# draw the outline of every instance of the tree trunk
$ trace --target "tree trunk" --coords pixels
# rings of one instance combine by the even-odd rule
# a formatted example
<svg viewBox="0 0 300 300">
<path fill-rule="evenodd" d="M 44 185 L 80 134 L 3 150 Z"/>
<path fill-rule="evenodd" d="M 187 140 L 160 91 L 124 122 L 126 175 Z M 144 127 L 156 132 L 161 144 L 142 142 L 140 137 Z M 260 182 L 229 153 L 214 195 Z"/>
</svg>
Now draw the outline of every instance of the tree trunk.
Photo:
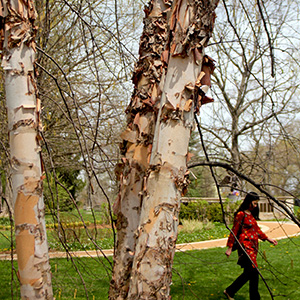
<svg viewBox="0 0 300 300">
<path fill-rule="evenodd" d="M 2 205 L 3 193 L 2 179 L 2 175 L 0 172 L 0 217 L 3 212 L 3 203 Z"/>
<path fill-rule="evenodd" d="M 187 176 L 188 143 L 193 126 L 194 104 L 198 105 L 198 101 L 205 103 L 204 85 L 210 84 L 208 79 L 213 69 L 211 60 L 204 56 L 204 48 L 211 34 L 215 18 L 215 9 L 218 1 L 210 2 L 175 0 L 172 6 L 172 12 L 168 20 L 169 32 L 168 59 L 165 63 L 165 78 L 161 85 L 163 85 L 160 109 L 157 121 L 150 163 L 151 167 L 146 184 L 146 196 L 143 201 L 139 226 L 137 234 L 137 241 L 129 292 L 128 299 L 169 299 L 170 287 L 172 272 L 172 266 L 177 236 L 178 218 L 180 206 L 180 197 L 185 191 L 188 183 Z"/>
<path fill-rule="evenodd" d="M 118 219 L 118 241 L 115 257 L 115 264 L 110 292 L 110 299 L 169 299 L 171 273 L 177 232 L 180 198 L 187 186 L 187 169 L 188 145 L 191 131 L 193 127 L 194 103 L 197 108 L 209 99 L 204 94 L 210 84 L 210 75 L 213 68 L 211 59 L 204 57 L 204 48 L 211 34 L 215 18 L 214 10 L 218 1 L 207 2 L 197 1 L 157 1 L 153 0 L 145 10 L 146 14 L 144 33 L 141 41 L 140 62 L 135 71 L 134 80 L 136 87 L 129 109 L 128 128 L 123 134 L 125 153 L 120 179 L 121 183 L 120 196 L 116 204 Z M 172 6 L 166 27 L 164 18 L 167 11 L 166 3 Z M 150 130 L 155 122 L 155 130 Z M 148 159 L 151 151 L 150 166 Z M 147 48 L 150 42 L 152 49 Z M 162 33 L 167 35 L 161 39 Z"/>
<path fill-rule="evenodd" d="M 232 163 L 235 169 L 240 170 L 241 170 L 241 165 L 239 147 L 239 143 L 238 138 L 239 140 L 239 136 L 238 129 L 239 131 L 238 125 L 239 125 L 237 112 L 233 111 L 231 112 L 232 116 L 232 139 L 232 143 L 231 147 L 232 151 Z"/>
<path fill-rule="evenodd" d="M 166 35 L 167 31 L 166 20 L 166 10 L 171 6 L 166 1 L 160 0 L 152 0 L 145 9 L 146 16 L 144 22 L 144 31 L 140 43 L 140 57 L 135 69 L 133 80 L 135 87 L 131 102 L 127 109 L 127 129 L 122 133 L 123 143 L 121 149 L 124 156 L 117 172 L 120 180 L 120 191 L 119 196 L 114 205 L 114 212 L 117 217 L 117 242 L 114 255 L 114 265 L 112 279 L 109 294 L 109 299 L 126 299 L 127 297 L 136 243 L 136 234 L 140 217 L 141 205 L 143 197 L 144 181 L 148 170 L 153 137 L 157 112 L 161 93 L 159 85 L 161 80 L 162 70 L 161 56 L 166 42 Z"/>
<path fill-rule="evenodd" d="M 4 3 L 0 10 L 3 15 L 5 28 L 4 32 L 3 57 L 2 63 L 5 73 L 5 88 L 7 105 L 12 171 L 13 202 L 15 225 L 16 246 L 18 261 L 18 274 L 21 285 L 21 299 L 53 299 L 50 269 L 44 215 L 44 206 L 42 194 L 42 169 L 40 156 L 39 137 L 38 132 L 41 128 L 40 119 L 40 101 L 37 97 L 37 90 L 35 82 L 33 65 L 35 58 L 35 28 L 33 23 L 36 18 L 36 13 L 33 1 L 25 1 L 11 0 Z"/>
</svg>

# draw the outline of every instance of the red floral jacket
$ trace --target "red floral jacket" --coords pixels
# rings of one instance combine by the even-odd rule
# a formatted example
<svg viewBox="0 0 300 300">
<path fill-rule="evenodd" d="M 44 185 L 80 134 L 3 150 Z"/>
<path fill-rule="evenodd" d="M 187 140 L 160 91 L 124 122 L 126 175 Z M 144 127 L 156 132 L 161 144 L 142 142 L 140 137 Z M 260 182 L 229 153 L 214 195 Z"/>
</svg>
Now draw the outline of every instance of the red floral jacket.
<svg viewBox="0 0 300 300">
<path fill-rule="evenodd" d="M 266 234 L 262 232 L 252 214 L 248 214 L 243 211 L 239 211 L 235 216 L 234 223 L 232 228 L 232 232 L 236 235 L 238 234 L 240 226 L 243 224 L 241 233 L 239 237 L 239 241 L 244 247 L 247 253 L 250 257 L 254 265 L 257 267 L 257 263 L 256 259 L 258 251 L 258 239 L 267 240 L 268 238 Z M 227 247 L 232 247 L 234 243 L 235 239 L 231 232 L 227 242 Z"/>
</svg>

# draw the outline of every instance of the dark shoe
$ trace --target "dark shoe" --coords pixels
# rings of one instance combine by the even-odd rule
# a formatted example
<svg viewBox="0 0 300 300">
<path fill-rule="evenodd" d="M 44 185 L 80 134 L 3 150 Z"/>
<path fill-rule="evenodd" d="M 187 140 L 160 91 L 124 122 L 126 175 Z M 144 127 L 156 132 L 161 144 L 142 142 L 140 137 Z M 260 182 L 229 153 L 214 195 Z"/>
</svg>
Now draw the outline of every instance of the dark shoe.
<svg viewBox="0 0 300 300">
<path fill-rule="evenodd" d="M 233 298 L 228 294 L 226 290 L 224 290 L 224 294 L 228 299 L 229 300 L 234 300 L 234 298 Z"/>
</svg>

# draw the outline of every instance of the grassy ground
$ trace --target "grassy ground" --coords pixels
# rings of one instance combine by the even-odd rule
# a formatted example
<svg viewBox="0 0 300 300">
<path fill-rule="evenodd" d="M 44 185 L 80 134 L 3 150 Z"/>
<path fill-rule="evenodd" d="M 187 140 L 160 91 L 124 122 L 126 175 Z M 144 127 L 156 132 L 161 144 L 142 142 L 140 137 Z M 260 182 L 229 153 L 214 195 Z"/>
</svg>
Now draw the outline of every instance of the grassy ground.
<svg viewBox="0 0 300 300">
<path fill-rule="evenodd" d="M 91 215 L 86 215 L 84 219 L 87 223 L 89 227 L 88 229 L 89 237 L 86 232 L 86 229 L 68 215 L 68 218 L 65 218 L 64 227 L 65 227 L 62 233 L 67 246 L 70 251 L 83 250 L 92 250 L 96 247 L 90 240 L 89 236 L 93 238 L 97 245 L 103 249 L 112 249 L 114 243 L 113 232 L 109 225 L 105 226 L 97 224 L 98 228 L 94 228 L 94 222 L 90 221 Z M 184 222 L 184 226 L 180 226 L 177 243 L 197 242 L 207 240 L 227 237 L 228 231 L 222 223 L 209 223 L 204 225 L 199 222 L 188 221 Z M 48 242 L 49 246 L 52 251 L 64 251 L 64 248 L 58 238 L 57 230 L 51 227 L 47 231 Z M 10 238 L 11 234 L 10 230 L 4 229 L 0 229 L 0 251 L 8 251 L 11 246 L 11 240 Z M 47 219 L 47 225 L 51 224 L 50 219 Z"/>
<path fill-rule="evenodd" d="M 171 291 L 172 299 L 179 300 L 199 299 L 206 300 L 216 300 L 225 299 L 222 293 L 225 288 L 241 273 L 241 269 L 236 263 L 236 252 L 228 260 L 225 256 L 223 247 L 205 250 L 176 253 L 174 261 L 173 282 Z M 107 298 L 110 275 L 110 263 L 102 259 L 83 258 L 79 259 L 70 260 L 62 259 L 55 259 L 51 260 L 53 279 L 54 293 L 57 299 L 87 299 L 83 285 L 79 275 L 75 270 L 78 269 L 84 281 L 90 299 L 102 300 Z M 260 254 L 258 260 L 260 269 L 268 284 L 276 300 L 296 300 L 300 299 L 300 258 L 299 253 L 300 237 L 296 238 L 281 240 L 276 248 L 268 243 L 261 243 Z M 7 261 L 0 261 L 0 300 L 5 300 L 12 299 L 11 294 L 11 287 L 7 283 L 11 281 L 11 263 Z M 248 290 L 248 286 L 244 286 L 235 297 L 235 300 L 244 300 L 249 299 Z M 267 289 L 261 279 L 260 286 L 261 299 L 266 300 L 271 298 Z M 13 288 L 15 295 L 13 299 L 18 299 L 17 282 L 16 277 L 14 274 Z M 266 256 L 267 262 L 262 258 Z"/>
<path fill-rule="evenodd" d="M 174 265 L 172 293 L 174 299 L 194 299 L 213 300 L 226 299 L 223 295 L 223 291 L 228 285 L 232 283 L 243 270 L 236 264 L 237 256 L 236 252 L 228 259 L 225 255 L 225 249 L 220 248 L 182 253 L 175 256 Z M 295 300 L 300 299 L 300 258 L 299 254 L 300 246 L 300 238 L 295 238 L 280 241 L 277 247 L 272 246 L 268 243 L 260 243 L 260 254 L 258 257 L 258 262 L 260 270 L 271 290 L 275 300 Z M 248 288 L 246 284 L 235 296 L 234 300 L 244 300 L 249 299 Z M 261 300 L 272 299 L 268 290 L 260 278 L 260 288 Z M 263 259 L 264 255 L 267 259 L 267 261 Z"/>
</svg>

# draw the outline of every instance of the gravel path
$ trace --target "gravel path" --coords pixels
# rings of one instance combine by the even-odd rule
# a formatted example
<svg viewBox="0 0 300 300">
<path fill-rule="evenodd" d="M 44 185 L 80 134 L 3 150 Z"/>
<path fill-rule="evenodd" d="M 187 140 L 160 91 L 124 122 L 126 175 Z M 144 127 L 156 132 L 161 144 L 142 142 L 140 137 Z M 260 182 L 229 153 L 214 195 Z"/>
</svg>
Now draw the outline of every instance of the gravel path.
<svg viewBox="0 0 300 300">
<path fill-rule="evenodd" d="M 269 237 L 274 238 L 278 240 L 293 236 L 300 235 L 300 228 L 296 225 L 291 223 L 281 222 L 271 222 L 259 221 L 258 223 L 261 228 Z M 226 245 L 227 238 L 222 238 L 224 239 L 212 240 L 183 244 L 176 245 L 176 251 L 183 251 L 201 249 L 205 249 L 219 247 L 225 247 Z M 76 257 L 89 257 L 113 256 L 113 250 L 109 250 L 97 251 L 83 251 L 71 252 L 69 255 Z M 64 252 L 50 252 L 49 254 L 50 258 L 64 258 L 68 255 Z M 10 254 L 0 254 L 0 260 L 10 260 L 11 258 Z M 16 255 L 14 255 L 14 260 L 16 259 Z"/>
</svg>

